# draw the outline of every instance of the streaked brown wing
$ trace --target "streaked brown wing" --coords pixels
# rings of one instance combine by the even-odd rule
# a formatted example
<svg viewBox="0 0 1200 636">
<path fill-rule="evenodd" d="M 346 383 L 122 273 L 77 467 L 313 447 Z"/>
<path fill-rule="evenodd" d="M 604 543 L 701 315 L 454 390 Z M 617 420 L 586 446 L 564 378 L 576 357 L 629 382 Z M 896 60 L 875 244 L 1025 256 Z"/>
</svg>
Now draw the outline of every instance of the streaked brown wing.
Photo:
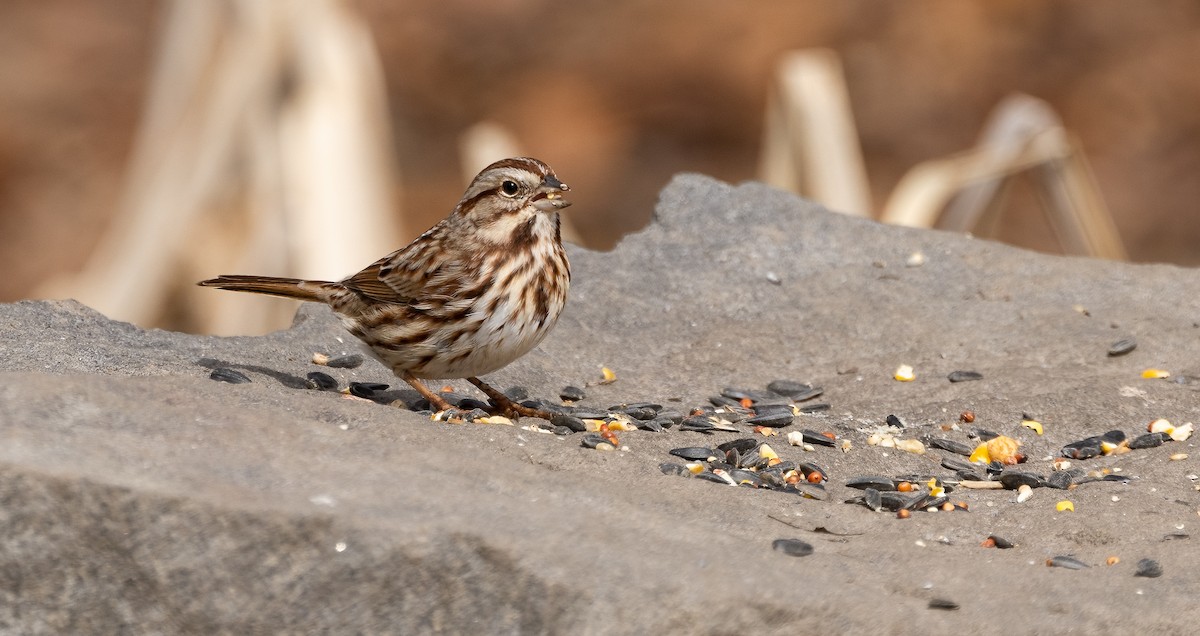
<svg viewBox="0 0 1200 636">
<path fill-rule="evenodd" d="M 376 301 L 388 303 L 407 303 L 416 295 L 409 293 L 402 294 L 392 287 L 380 277 L 380 269 L 389 262 L 390 257 L 386 257 L 341 282 L 346 286 L 346 287 Z"/>
<path fill-rule="evenodd" d="M 408 303 L 428 300 L 435 297 L 452 298 L 463 284 L 461 263 L 447 259 L 448 255 L 424 248 L 429 246 L 420 240 L 377 261 L 358 273 L 343 281 L 344 285 L 376 301 L 391 303 Z M 435 264 L 430 261 L 436 258 L 441 262 Z"/>
</svg>

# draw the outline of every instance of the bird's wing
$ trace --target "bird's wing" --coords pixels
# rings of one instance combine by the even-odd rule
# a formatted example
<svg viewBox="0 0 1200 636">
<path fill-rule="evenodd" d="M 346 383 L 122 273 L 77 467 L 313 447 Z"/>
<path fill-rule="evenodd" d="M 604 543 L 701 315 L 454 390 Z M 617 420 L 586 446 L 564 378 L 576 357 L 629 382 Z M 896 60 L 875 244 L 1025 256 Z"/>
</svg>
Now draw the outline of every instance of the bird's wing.
<svg viewBox="0 0 1200 636">
<path fill-rule="evenodd" d="M 356 274 L 342 281 L 343 285 L 367 297 L 380 302 L 410 304 L 441 298 L 446 299 L 454 297 L 458 288 L 462 286 L 464 269 L 461 263 L 445 254 L 428 248 L 430 244 L 421 238 L 412 244 L 377 261 Z"/>
</svg>

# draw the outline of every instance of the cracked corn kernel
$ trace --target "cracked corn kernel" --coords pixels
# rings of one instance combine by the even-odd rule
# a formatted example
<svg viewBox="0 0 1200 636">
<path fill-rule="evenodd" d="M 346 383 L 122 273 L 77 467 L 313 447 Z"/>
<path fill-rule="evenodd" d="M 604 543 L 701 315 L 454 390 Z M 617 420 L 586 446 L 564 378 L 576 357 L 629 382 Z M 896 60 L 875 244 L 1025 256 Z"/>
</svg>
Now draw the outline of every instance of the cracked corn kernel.
<svg viewBox="0 0 1200 636">
<path fill-rule="evenodd" d="M 1010 437 L 1000 435 L 986 442 L 987 453 L 990 461 L 998 461 L 1006 465 L 1014 465 L 1023 460 L 1023 455 L 1018 451 L 1020 442 Z"/>
<path fill-rule="evenodd" d="M 1170 372 L 1166 370 L 1153 368 L 1148 368 L 1142 372 L 1141 377 L 1147 379 L 1161 379 L 1170 377 Z"/>
<path fill-rule="evenodd" d="M 915 373 L 912 365 L 902 364 L 895 370 L 894 377 L 897 381 L 906 382 L 913 381 L 915 378 Z"/>
<path fill-rule="evenodd" d="M 1074 512 L 1074 507 L 1073 502 L 1068 500 L 1064 500 L 1056 503 L 1056 510 L 1059 512 L 1069 511 Z"/>
</svg>

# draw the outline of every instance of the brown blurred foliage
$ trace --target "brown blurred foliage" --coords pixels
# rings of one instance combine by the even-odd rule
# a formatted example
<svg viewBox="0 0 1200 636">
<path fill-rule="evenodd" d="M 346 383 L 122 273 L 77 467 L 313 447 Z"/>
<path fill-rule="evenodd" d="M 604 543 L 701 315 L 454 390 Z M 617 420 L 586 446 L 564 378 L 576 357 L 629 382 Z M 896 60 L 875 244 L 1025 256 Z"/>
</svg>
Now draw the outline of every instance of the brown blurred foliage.
<svg viewBox="0 0 1200 636">
<path fill-rule="evenodd" d="M 970 147 L 990 109 L 1009 92 L 1024 91 L 1050 102 L 1081 140 L 1133 260 L 1200 265 L 1200 73 L 1200 3 L 1190 0 L 1137 3 L 1120 0 L 1079 0 L 1049 3 L 1033 0 L 954 1 L 726 2 L 703 0 L 655 3 L 423 0 L 350 0 L 370 22 L 386 73 L 402 187 L 403 213 L 413 216 L 411 227 L 425 227 L 446 214 L 462 191 L 457 135 L 481 119 L 495 120 L 515 131 L 527 153 L 546 159 L 575 190 L 571 215 L 591 246 L 604 247 L 648 221 L 658 189 L 677 171 L 699 171 L 734 183 L 755 176 L 767 87 L 779 54 L 795 48 L 827 47 L 841 53 L 877 209 L 906 170 L 916 163 Z M 41 278 L 77 268 L 119 203 L 124 168 L 140 113 L 163 7 L 149 0 L 9 0 L 0 5 L 0 266 L 0 301 L 25 297 Z M 1039 249 L 1055 249 L 1030 195 L 1018 190 L 1007 210 L 1003 239 Z M 347 272 L 379 256 L 365 253 Z"/>
</svg>

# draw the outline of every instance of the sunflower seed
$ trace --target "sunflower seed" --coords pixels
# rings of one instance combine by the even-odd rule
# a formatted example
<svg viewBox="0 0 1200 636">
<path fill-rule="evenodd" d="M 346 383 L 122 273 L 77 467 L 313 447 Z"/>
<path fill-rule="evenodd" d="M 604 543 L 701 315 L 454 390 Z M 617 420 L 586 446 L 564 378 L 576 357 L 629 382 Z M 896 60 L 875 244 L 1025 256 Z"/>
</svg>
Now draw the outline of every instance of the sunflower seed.
<svg viewBox="0 0 1200 636">
<path fill-rule="evenodd" d="M 569 385 L 560 389 L 559 396 L 561 400 L 574 402 L 582 400 L 586 398 L 586 392 L 581 388 Z"/>
<path fill-rule="evenodd" d="M 710 448 L 700 447 L 685 447 L 669 450 L 669 454 L 688 460 L 695 461 L 715 461 L 724 454 Z"/>
<path fill-rule="evenodd" d="M 955 383 L 980 380 L 984 377 L 982 374 L 974 371 L 964 370 L 958 370 L 950 373 L 947 377 L 951 383 Z"/>
<path fill-rule="evenodd" d="M 685 466 L 673 463 L 661 463 L 659 466 L 661 472 L 666 475 L 673 476 L 678 476 L 691 477 L 692 475 L 690 471 Z"/>
<path fill-rule="evenodd" d="M 639 420 L 634 420 L 634 425 L 640 430 L 646 430 L 658 433 L 666 432 L 662 424 L 663 420 L 655 420 L 649 420 L 645 421 Z"/>
<path fill-rule="evenodd" d="M 1113 357 L 1121 356 L 1132 352 L 1137 346 L 1136 340 L 1132 338 L 1127 338 L 1125 339 L 1119 340 L 1111 344 L 1107 352 L 1108 356 Z"/>
<path fill-rule="evenodd" d="M 1047 566 L 1052 567 L 1060 567 L 1075 570 L 1087 569 L 1092 567 L 1073 557 L 1067 556 L 1056 556 L 1046 561 Z"/>
<path fill-rule="evenodd" d="M 731 450 L 735 450 L 744 455 L 756 451 L 762 442 L 753 438 L 739 438 L 734 440 L 728 441 L 721 444 L 716 447 L 719 451 L 726 452 Z"/>
<path fill-rule="evenodd" d="M 864 490 L 863 499 L 865 505 L 874 512 L 880 512 L 882 505 L 882 500 L 880 491 L 874 488 L 869 487 Z"/>
<path fill-rule="evenodd" d="M 802 441 L 811 444 L 829 447 L 835 447 L 836 445 L 835 440 L 826 435 L 808 429 L 802 430 Z"/>
<path fill-rule="evenodd" d="M 587 427 L 584 421 L 580 418 L 573 415 L 563 414 L 555 414 L 550 421 L 553 425 L 567 428 L 574 432 L 587 432 Z"/>
<path fill-rule="evenodd" d="M 786 555 L 796 557 L 801 557 L 811 555 L 814 551 L 813 546 L 805 542 L 798 539 L 775 539 L 772 544 L 772 549 L 781 552 Z"/>
<path fill-rule="evenodd" d="M 961 606 L 959 604 L 951 600 L 939 598 L 934 598 L 929 601 L 928 608 L 931 609 L 950 611 L 958 610 Z"/>
<path fill-rule="evenodd" d="M 212 370 L 209 377 L 213 380 L 234 384 L 250 383 L 252 381 L 247 376 L 236 370 L 224 367 L 220 367 Z"/>
<path fill-rule="evenodd" d="M 859 489 L 873 489 L 879 491 L 894 491 L 896 488 L 895 482 L 890 478 L 879 476 L 861 476 L 852 478 L 845 483 L 847 487 Z"/>
<path fill-rule="evenodd" d="M 1145 558 L 1138 561 L 1136 571 L 1134 575 L 1136 577 L 1156 578 L 1162 576 L 1163 570 L 1160 564 L 1152 559 Z"/>
<path fill-rule="evenodd" d="M 932 447 L 940 449 L 963 456 L 970 456 L 974 449 L 970 446 L 964 443 L 949 439 L 928 437 L 923 440 Z"/>
<path fill-rule="evenodd" d="M 1065 457 L 1072 459 L 1086 459 L 1098 456 L 1102 454 L 1101 438 L 1096 436 L 1073 442 L 1068 444 L 1061 449 L 1060 454 Z"/>
<path fill-rule="evenodd" d="M 1160 446 L 1165 442 L 1171 439 L 1169 434 L 1161 432 L 1157 433 L 1149 433 L 1141 435 L 1130 441 L 1129 448 L 1134 449 L 1141 449 L 1152 448 Z"/>
<path fill-rule="evenodd" d="M 307 385 L 310 389 L 319 390 L 336 390 L 338 387 L 338 381 L 326 373 L 315 371 L 307 374 Z"/>
<path fill-rule="evenodd" d="M 364 356 L 357 354 L 347 354 L 332 358 L 327 361 L 325 366 L 333 368 L 340 368 L 351 369 L 356 368 L 364 362 Z"/>
<path fill-rule="evenodd" d="M 363 382 L 351 382 L 349 385 L 349 390 L 352 395 L 367 399 L 372 399 L 376 393 L 386 390 L 389 386 L 388 384 Z"/>
<path fill-rule="evenodd" d="M 581 437 L 581 445 L 586 448 L 601 450 L 612 450 L 616 448 L 607 440 L 599 434 L 588 434 Z"/>
<path fill-rule="evenodd" d="M 774 428 L 781 428 L 789 426 L 794 422 L 794 416 L 789 412 L 775 412 L 755 416 L 745 420 L 745 424 L 753 426 L 764 426 Z"/>
<path fill-rule="evenodd" d="M 1023 485 L 1027 485 L 1031 488 L 1038 488 L 1045 485 L 1044 479 L 1035 474 L 1021 471 L 1006 471 L 999 476 L 999 480 L 1005 489 L 1014 490 Z"/>
</svg>

